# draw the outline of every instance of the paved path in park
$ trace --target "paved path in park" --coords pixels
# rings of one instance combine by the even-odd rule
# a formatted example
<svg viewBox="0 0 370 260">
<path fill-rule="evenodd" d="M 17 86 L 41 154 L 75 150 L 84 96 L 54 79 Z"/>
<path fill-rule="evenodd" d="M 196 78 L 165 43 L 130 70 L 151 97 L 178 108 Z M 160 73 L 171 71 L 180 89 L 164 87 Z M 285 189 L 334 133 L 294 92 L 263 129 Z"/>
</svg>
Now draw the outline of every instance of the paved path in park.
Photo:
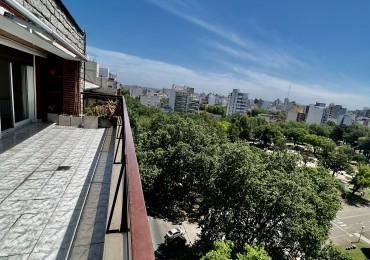
<svg viewBox="0 0 370 260">
<path fill-rule="evenodd" d="M 96 161 L 96 157 L 105 129 L 87 129 L 54 125 L 32 124 L 32 125 L 7 136 L 0 141 L 0 259 L 11 257 L 11 259 L 60 259 L 66 256 L 81 207 L 89 176 Z"/>
<path fill-rule="evenodd" d="M 362 242 L 368 243 L 370 246 L 370 204 L 362 203 L 364 204 L 357 203 L 353 203 L 353 205 L 343 204 L 343 209 L 339 211 L 335 219 L 332 221 L 333 227 L 331 231 L 330 238 L 334 244 L 341 245 L 346 247 L 351 245 L 352 242 L 357 242 L 362 230 Z M 364 229 L 361 228 L 364 227 Z"/>
</svg>

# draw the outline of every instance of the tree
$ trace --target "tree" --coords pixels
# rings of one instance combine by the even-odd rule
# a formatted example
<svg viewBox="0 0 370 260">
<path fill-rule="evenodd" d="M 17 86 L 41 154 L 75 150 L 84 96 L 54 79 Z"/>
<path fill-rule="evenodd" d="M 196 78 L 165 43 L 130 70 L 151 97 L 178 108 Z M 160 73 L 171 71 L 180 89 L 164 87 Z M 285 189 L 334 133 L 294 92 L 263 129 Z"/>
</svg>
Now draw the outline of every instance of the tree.
<svg viewBox="0 0 370 260">
<path fill-rule="evenodd" d="M 354 185 L 353 188 L 352 194 L 353 192 L 353 194 L 360 189 L 366 188 L 370 187 L 370 166 L 368 165 L 361 165 L 358 167 L 358 171 L 355 175 L 351 180 L 350 183 Z"/>
<path fill-rule="evenodd" d="M 227 260 L 231 259 L 232 253 L 232 252 L 234 249 L 234 245 L 231 241 L 227 241 L 223 242 L 221 241 L 218 241 L 214 242 L 214 249 L 210 251 L 200 259 L 203 260 Z"/>
<path fill-rule="evenodd" d="M 199 224 L 202 230 L 200 236 L 201 240 L 208 243 L 225 238 L 234 242 L 236 247 L 239 251 L 245 244 L 264 243 L 266 252 L 278 259 L 286 259 L 288 254 L 292 258 L 304 255 L 313 256 L 318 252 L 327 238 L 331 226 L 330 222 L 335 216 L 341 205 L 336 181 L 330 177 L 325 169 L 321 168 L 298 167 L 298 157 L 290 154 L 281 154 L 271 155 L 259 152 L 257 148 L 253 149 L 242 143 L 219 145 L 215 150 L 216 154 L 214 167 L 209 178 L 209 184 L 204 188 L 201 202 L 199 206 Z"/>
<path fill-rule="evenodd" d="M 352 258 L 346 252 L 342 252 L 331 244 L 327 245 L 325 245 L 318 253 L 315 257 L 311 257 L 307 259 L 311 260 L 315 260 L 317 259 L 324 260 L 351 260 Z"/>
<path fill-rule="evenodd" d="M 368 160 L 370 159 L 370 137 L 360 137 L 358 140 L 358 149 L 362 150 L 364 155 L 365 155 Z"/>
<path fill-rule="evenodd" d="M 290 130 L 289 128 L 285 136 L 294 142 L 294 145 L 296 145 L 296 143 L 300 143 L 304 141 L 305 136 L 308 135 L 308 131 L 306 129 L 300 128 L 291 128 Z"/>
<path fill-rule="evenodd" d="M 352 171 L 352 168 L 349 163 L 349 159 L 347 154 L 342 151 L 344 150 L 337 149 L 336 151 L 328 153 L 328 156 L 324 159 L 323 163 L 324 167 L 330 170 L 332 170 L 332 176 L 334 177 L 337 172 L 343 170 L 347 172 Z"/>
<path fill-rule="evenodd" d="M 227 116 L 226 115 L 227 106 L 226 108 L 226 106 L 222 106 L 222 104 L 216 104 L 215 106 L 211 106 L 209 105 L 204 107 L 206 108 L 201 110 L 205 110 L 209 113 L 220 115 L 223 117 Z"/>
<path fill-rule="evenodd" d="M 265 125 L 262 125 L 256 128 L 255 137 L 261 141 L 263 142 L 263 147 L 265 147 L 269 144 L 273 144 L 275 142 L 279 139 L 282 139 L 282 135 L 278 128 L 275 125 L 269 124 Z"/>
<path fill-rule="evenodd" d="M 335 126 L 329 137 L 335 142 L 338 142 L 343 140 L 344 131 L 344 127 L 342 126 Z"/>
<path fill-rule="evenodd" d="M 312 146 L 314 150 L 314 154 L 316 154 L 318 148 L 321 149 L 324 155 L 325 158 L 329 151 L 331 151 L 335 149 L 336 145 L 333 141 L 328 138 L 311 134 L 305 136 L 304 141 Z"/>
<path fill-rule="evenodd" d="M 260 114 L 266 114 L 267 112 L 267 110 L 262 108 L 255 108 L 251 110 L 251 116 L 254 117 L 258 116 Z"/>
<path fill-rule="evenodd" d="M 210 251 L 204 256 L 200 260 L 227 260 L 231 259 L 244 260 L 269 260 L 271 259 L 265 251 L 263 246 L 252 246 L 245 244 L 243 249 L 238 252 L 235 248 L 234 243 L 228 240 L 224 241 L 225 242 L 219 241 L 214 242 L 214 249 Z"/>
<path fill-rule="evenodd" d="M 264 246 L 251 246 L 247 244 L 245 244 L 244 249 L 241 253 L 237 253 L 237 259 L 240 260 L 269 260 L 271 259 L 268 255 L 266 251 L 264 250 Z"/>
<path fill-rule="evenodd" d="M 317 150 L 320 146 L 320 140 L 317 135 L 309 134 L 310 135 L 306 135 L 304 139 L 304 142 L 312 146 L 314 154 L 316 154 Z"/>
<path fill-rule="evenodd" d="M 160 103 L 165 104 L 169 104 L 169 99 L 164 97 L 160 99 Z"/>
<path fill-rule="evenodd" d="M 332 125 L 328 124 L 310 124 L 309 126 L 309 130 L 310 134 L 313 134 L 319 136 L 326 137 L 328 138 L 331 134 L 334 128 L 336 128 Z"/>
<path fill-rule="evenodd" d="M 370 130 L 368 127 L 361 125 L 357 123 L 355 123 L 345 128 L 345 130 L 343 136 L 344 141 L 352 147 L 354 147 L 358 145 L 358 141 L 360 137 L 366 137 L 370 135 Z"/>
</svg>

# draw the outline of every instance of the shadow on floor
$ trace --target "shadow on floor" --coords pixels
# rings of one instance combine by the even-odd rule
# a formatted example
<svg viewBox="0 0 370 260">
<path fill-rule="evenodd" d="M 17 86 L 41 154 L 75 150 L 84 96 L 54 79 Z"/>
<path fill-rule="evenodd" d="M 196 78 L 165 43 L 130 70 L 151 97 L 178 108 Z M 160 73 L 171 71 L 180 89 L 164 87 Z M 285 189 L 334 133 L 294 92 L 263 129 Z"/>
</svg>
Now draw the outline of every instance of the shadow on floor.
<svg viewBox="0 0 370 260">
<path fill-rule="evenodd" d="M 361 250 L 364 255 L 367 259 L 370 259 L 370 248 L 361 248 Z"/>
<path fill-rule="evenodd" d="M 343 198 L 346 203 L 347 204 L 352 206 L 361 207 L 368 207 L 370 206 L 370 202 L 367 200 L 355 194 L 350 193 L 346 193 L 348 194 L 345 194 L 344 198 Z"/>
<path fill-rule="evenodd" d="M 0 154 L 10 149 L 15 146 L 34 135 L 43 130 L 53 124 L 51 123 L 30 123 L 30 124 L 23 127 L 19 129 L 3 134 L 2 139 L 0 139 Z"/>
</svg>

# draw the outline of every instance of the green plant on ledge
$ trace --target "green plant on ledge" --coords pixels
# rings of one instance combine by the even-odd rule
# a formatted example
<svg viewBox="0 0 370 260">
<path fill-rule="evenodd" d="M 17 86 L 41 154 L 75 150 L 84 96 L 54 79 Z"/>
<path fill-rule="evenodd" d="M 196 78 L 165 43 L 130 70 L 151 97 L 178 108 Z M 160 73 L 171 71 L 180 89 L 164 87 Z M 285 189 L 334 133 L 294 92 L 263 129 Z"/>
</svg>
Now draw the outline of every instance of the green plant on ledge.
<svg viewBox="0 0 370 260">
<path fill-rule="evenodd" d="M 110 119 L 114 116 L 116 109 L 117 105 L 117 101 L 110 100 L 104 101 L 96 102 L 92 100 L 88 100 L 87 106 L 86 107 L 84 111 L 86 116 L 96 116 Z"/>
</svg>

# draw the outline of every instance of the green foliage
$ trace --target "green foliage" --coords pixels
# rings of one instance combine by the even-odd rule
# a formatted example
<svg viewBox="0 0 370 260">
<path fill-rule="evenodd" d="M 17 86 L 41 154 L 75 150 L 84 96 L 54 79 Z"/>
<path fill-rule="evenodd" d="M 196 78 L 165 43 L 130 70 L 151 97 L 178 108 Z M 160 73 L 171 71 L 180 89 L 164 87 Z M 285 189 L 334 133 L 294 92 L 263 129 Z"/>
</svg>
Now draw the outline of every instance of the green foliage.
<svg viewBox="0 0 370 260">
<path fill-rule="evenodd" d="M 345 131 L 345 127 L 343 126 L 335 126 L 332 131 L 329 137 L 335 142 L 338 142 L 343 140 L 343 136 Z"/>
<path fill-rule="evenodd" d="M 264 250 L 264 246 L 259 246 L 261 247 L 255 246 L 251 246 L 247 244 L 246 243 L 243 250 L 241 253 L 237 253 L 237 259 L 240 260 L 269 260 L 271 259 L 268 255 L 266 251 Z"/>
<path fill-rule="evenodd" d="M 352 172 L 352 168 L 350 164 L 349 163 L 350 159 L 348 154 L 346 154 L 344 149 L 338 149 L 333 152 L 328 153 L 327 157 L 323 160 L 323 166 L 328 169 L 332 171 L 332 175 L 335 176 L 335 174 L 339 171 L 345 171 L 348 173 Z"/>
<path fill-rule="evenodd" d="M 266 124 L 268 125 L 264 125 L 258 126 L 255 130 L 255 138 L 259 139 L 263 144 L 263 147 L 265 147 L 269 144 L 277 143 L 281 143 L 281 140 L 283 137 L 280 131 L 279 132 L 279 128 L 272 124 Z"/>
<path fill-rule="evenodd" d="M 330 124 L 312 124 L 310 125 L 309 126 L 309 130 L 310 134 L 313 134 L 319 136 L 326 137 L 329 138 L 332 132 L 335 127 L 336 126 L 334 126 Z"/>
<path fill-rule="evenodd" d="M 314 259 L 318 256 L 331 228 L 331 222 L 340 206 L 340 200 L 336 182 L 324 168 L 299 167 L 301 157 L 283 151 L 285 144 L 283 134 L 296 142 L 305 142 L 311 145 L 326 158 L 332 159 L 331 154 L 337 152 L 350 158 L 352 150 L 347 147 L 335 149 L 335 143 L 326 137 L 308 134 L 308 126 L 299 123 L 283 122 L 268 125 L 262 118 L 236 114 L 219 121 L 206 113 L 191 115 L 180 115 L 176 113 L 165 114 L 157 108 L 149 108 L 142 106 L 138 100 L 127 98 L 131 125 L 133 129 L 138 160 L 146 204 L 151 209 L 160 209 L 163 218 L 169 218 L 173 212 L 192 214 L 201 227 L 201 239 L 203 252 L 212 245 L 214 241 L 228 239 L 234 243 L 219 242 L 212 251 L 204 255 L 205 259 L 269 259 L 267 253 L 277 259 L 295 258 L 303 256 Z M 274 148 L 282 152 L 271 154 L 249 145 L 243 140 L 250 140 L 257 137 L 265 145 L 274 144 Z M 251 245 L 264 245 L 264 249 L 260 247 L 249 247 L 244 244 Z"/>
<path fill-rule="evenodd" d="M 326 156 L 327 154 L 327 153 L 334 150 L 336 146 L 336 144 L 330 139 L 322 136 L 318 136 L 313 134 L 308 134 L 310 135 L 306 135 L 304 139 L 304 142 L 312 146 L 314 150 L 314 153 L 316 153 L 319 148 Z"/>
<path fill-rule="evenodd" d="M 226 240 L 225 242 L 219 241 L 214 242 L 214 249 L 210 251 L 204 256 L 200 260 L 227 260 L 231 259 L 244 260 L 269 260 L 271 259 L 265 251 L 263 246 L 251 246 L 247 244 L 244 245 L 244 248 L 238 252 L 235 247 L 233 242 Z"/>
<path fill-rule="evenodd" d="M 251 140 L 254 136 L 257 128 L 262 125 L 266 125 L 267 124 L 265 120 L 263 118 L 257 117 L 252 118 L 245 115 L 243 115 L 239 113 L 235 113 L 227 118 L 227 119 L 230 123 L 229 127 L 228 132 L 229 139 L 233 142 L 237 141 L 238 140 Z"/>
<path fill-rule="evenodd" d="M 294 146 L 297 143 L 302 143 L 307 135 L 308 135 L 308 131 L 306 129 L 302 128 L 289 128 L 286 133 L 286 137 L 294 142 Z"/>
<path fill-rule="evenodd" d="M 370 159 L 370 137 L 360 137 L 358 140 L 358 149 L 362 150 L 364 155 L 369 159 Z"/>
<path fill-rule="evenodd" d="M 352 259 L 348 254 L 347 252 L 343 252 L 336 248 L 331 244 L 324 246 L 315 257 L 311 257 L 307 259 L 311 260 L 315 260 L 317 259 L 324 260 L 350 260 Z"/>
<path fill-rule="evenodd" d="M 265 109 L 257 107 L 257 108 L 252 109 L 251 112 L 251 116 L 254 117 L 258 116 L 260 114 L 265 114 L 269 112 Z"/>
<path fill-rule="evenodd" d="M 231 259 L 232 252 L 234 249 L 234 245 L 231 241 L 227 241 L 223 242 L 221 241 L 218 241 L 214 242 L 214 249 L 210 251 L 204 256 L 200 259 L 203 260 L 227 260 Z"/>
<path fill-rule="evenodd" d="M 265 153 L 259 153 L 242 143 L 221 145 L 217 150 L 217 159 L 209 185 L 203 191 L 204 195 L 199 210 L 201 232 L 201 240 L 210 242 L 222 239 L 224 237 L 234 242 L 239 249 L 246 243 L 250 244 L 264 242 L 266 250 L 269 254 L 277 258 L 286 258 L 285 252 L 288 251 L 291 257 L 298 256 L 302 254 L 311 255 L 319 251 L 321 244 L 327 237 L 331 226 L 330 222 L 340 207 L 339 193 L 336 187 L 336 183 L 323 168 L 298 168 L 298 160 L 295 156 L 288 154 L 269 155 Z"/>
<path fill-rule="evenodd" d="M 220 116 L 224 117 L 226 116 L 226 112 L 227 108 L 226 106 L 222 106 L 221 104 L 216 104 L 215 106 L 205 105 L 202 104 L 200 109 L 203 110 L 208 111 L 206 112 L 218 115 L 222 115 Z"/>
<path fill-rule="evenodd" d="M 347 127 L 346 127 L 343 137 L 344 141 L 352 147 L 354 147 L 358 145 L 358 142 L 359 138 L 363 137 L 367 137 L 370 136 L 370 130 L 368 127 L 355 123 Z"/>
<path fill-rule="evenodd" d="M 354 193 L 360 189 L 366 188 L 370 187 L 370 166 L 368 165 L 361 165 L 358 167 L 358 171 L 355 175 L 351 180 L 350 183 L 354 185 L 353 189 L 353 193 Z"/>
</svg>

